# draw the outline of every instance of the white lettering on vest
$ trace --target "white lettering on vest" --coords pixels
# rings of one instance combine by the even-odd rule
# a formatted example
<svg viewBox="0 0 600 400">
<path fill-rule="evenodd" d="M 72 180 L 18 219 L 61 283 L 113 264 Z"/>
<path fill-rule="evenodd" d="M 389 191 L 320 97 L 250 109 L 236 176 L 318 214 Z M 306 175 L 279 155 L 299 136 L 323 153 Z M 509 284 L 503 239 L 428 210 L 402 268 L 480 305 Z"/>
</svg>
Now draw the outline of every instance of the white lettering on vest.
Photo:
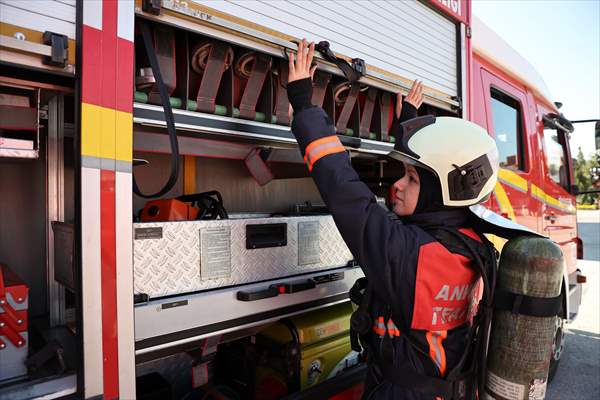
<svg viewBox="0 0 600 400">
<path fill-rule="evenodd" d="M 432 325 L 442 324 L 446 324 L 458 320 L 463 320 L 466 316 L 469 308 L 468 305 L 461 307 L 432 307 Z"/>
<path fill-rule="evenodd" d="M 455 300 L 463 300 L 467 297 L 468 289 L 469 285 L 462 285 L 460 286 L 455 286 L 452 292 L 452 294 L 450 298 L 450 301 Z"/>
<path fill-rule="evenodd" d="M 435 297 L 434 300 L 438 300 L 441 299 L 447 301 L 448 301 L 449 289 L 449 285 L 443 285 L 439 292 L 438 293 Z"/>
<path fill-rule="evenodd" d="M 461 285 L 453 286 L 452 288 L 448 285 L 443 285 L 439 291 L 434 298 L 434 300 L 455 301 L 461 301 L 466 299 L 472 288 L 472 285 L 465 284 L 467 285 Z M 452 289 L 452 293 L 450 296 L 450 291 Z"/>
</svg>

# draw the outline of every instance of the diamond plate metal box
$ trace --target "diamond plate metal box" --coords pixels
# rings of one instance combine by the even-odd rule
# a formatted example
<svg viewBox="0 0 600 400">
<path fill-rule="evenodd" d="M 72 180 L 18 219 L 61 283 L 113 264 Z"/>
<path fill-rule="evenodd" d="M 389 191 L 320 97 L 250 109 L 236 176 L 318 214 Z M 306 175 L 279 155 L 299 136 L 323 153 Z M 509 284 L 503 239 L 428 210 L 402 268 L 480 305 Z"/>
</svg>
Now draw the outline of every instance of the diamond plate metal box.
<svg viewBox="0 0 600 400">
<path fill-rule="evenodd" d="M 144 293 L 153 298 L 264 281 L 344 266 L 353 258 L 336 227 L 331 216 L 303 216 L 221 220 L 148 223 L 134 223 L 134 293 Z M 270 244 L 275 247 L 257 248 L 247 248 L 247 226 L 285 224 L 285 243 Z"/>
</svg>

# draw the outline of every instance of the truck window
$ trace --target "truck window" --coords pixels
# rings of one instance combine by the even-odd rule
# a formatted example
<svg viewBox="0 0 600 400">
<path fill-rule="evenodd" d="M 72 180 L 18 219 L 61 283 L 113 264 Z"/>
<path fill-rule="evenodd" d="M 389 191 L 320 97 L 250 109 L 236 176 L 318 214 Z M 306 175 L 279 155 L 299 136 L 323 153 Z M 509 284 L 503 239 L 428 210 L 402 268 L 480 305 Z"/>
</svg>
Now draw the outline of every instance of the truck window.
<svg viewBox="0 0 600 400">
<path fill-rule="evenodd" d="M 520 115 L 520 106 L 518 101 L 494 88 L 491 88 L 491 101 L 494 133 L 498 148 L 499 154 L 499 161 L 500 167 L 525 170 L 525 164 L 523 154 L 522 125 Z"/>
<path fill-rule="evenodd" d="M 550 178 L 566 190 L 569 190 L 568 174 L 567 153 L 564 144 L 564 135 L 555 129 L 550 129 L 546 128 L 544 131 L 544 148 L 546 155 L 546 159 L 547 173 Z"/>
</svg>

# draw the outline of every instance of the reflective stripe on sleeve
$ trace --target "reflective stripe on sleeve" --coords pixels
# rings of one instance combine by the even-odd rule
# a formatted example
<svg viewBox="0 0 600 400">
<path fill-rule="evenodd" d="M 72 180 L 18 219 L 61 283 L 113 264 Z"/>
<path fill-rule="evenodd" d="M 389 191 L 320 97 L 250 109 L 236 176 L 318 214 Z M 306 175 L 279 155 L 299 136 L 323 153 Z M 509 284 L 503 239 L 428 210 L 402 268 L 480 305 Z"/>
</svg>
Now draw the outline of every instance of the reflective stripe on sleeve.
<svg viewBox="0 0 600 400">
<path fill-rule="evenodd" d="M 311 171 L 316 161 L 327 155 L 342 152 L 346 151 L 345 150 L 337 136 L 328 136 L 323 138 L 318 139 L 310 143 L 306 148 L 305 153 L 304 160 L 307 164 L 309 171 Z"/>
<path fill-rule="evenodd" d="M 447 336 L 447 331 L 430 331 L 426 333 L 426 338 L 429 345 L 429 354 L 431 358 L 438 368 L 442 377 L 445 375 L 446 369 L 446 357 L 442 342 Z"/>
<path fill-rule="evenodd" d="M 378 316 L 374 321 L 373 327 L 373 331 L 380 337 L 384 336 L 386 332 L 386 328 L 384 322 L 384 317 L 382 316 Z"/>
<path fill-rule="evenodd" d="M 394 323 L 392 319 L 390 318 L 387 323 L 387 329 L 389 337 L 400 336 L 400 331 Z"/>
</svg>

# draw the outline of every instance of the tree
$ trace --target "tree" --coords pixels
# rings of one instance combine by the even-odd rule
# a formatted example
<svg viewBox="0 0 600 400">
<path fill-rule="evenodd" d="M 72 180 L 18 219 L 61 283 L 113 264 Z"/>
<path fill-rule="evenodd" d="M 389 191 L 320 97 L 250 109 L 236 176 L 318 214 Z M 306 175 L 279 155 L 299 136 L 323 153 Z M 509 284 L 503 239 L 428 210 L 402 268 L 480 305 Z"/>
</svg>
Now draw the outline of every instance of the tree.
<svg viewBox="0 0 600 400">
<path fill-rule="evenodd" d="M 578 187 L 580 191 L 586 191 L 600 188 L 596 186 L 598 183 L 598 171 L 600 171 L 600 157 L 598 154 L 594 154 L 589 160 L 586 160 L 580 146 L 578 152 L 574 165 L 574 175 L 575 183 Z M 590 193 L 577 196 L 577 200 L 578 204 L 594 204 L 598 199 L 598 193 Z"/>
</svg>

